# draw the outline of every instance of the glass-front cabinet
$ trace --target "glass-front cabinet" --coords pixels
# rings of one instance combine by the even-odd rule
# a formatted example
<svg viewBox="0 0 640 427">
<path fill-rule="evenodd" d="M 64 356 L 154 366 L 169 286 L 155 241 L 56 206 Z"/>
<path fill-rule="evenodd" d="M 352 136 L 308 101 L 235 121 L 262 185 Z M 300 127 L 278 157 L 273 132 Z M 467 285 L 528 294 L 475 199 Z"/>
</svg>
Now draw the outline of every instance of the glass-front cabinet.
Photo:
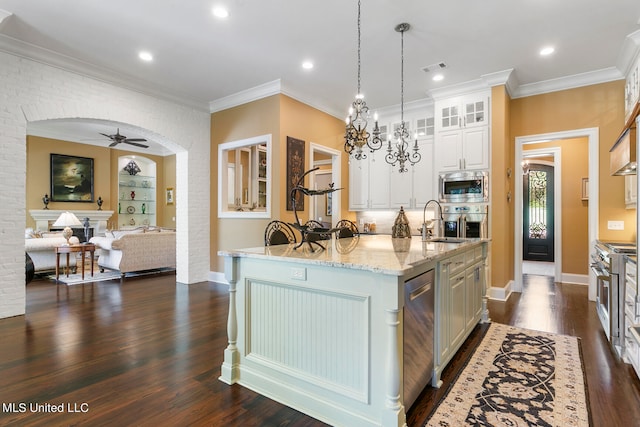
<svg viewBox="0 0 640 427">
<path fill-rule="evenodd" d="M 157 184 L 156 162 L 140 156 L 121 156 L 118 161 L 118 225 L 120 229 L 141 226 L 156 226 L 156 212 Z"/>
</svg>

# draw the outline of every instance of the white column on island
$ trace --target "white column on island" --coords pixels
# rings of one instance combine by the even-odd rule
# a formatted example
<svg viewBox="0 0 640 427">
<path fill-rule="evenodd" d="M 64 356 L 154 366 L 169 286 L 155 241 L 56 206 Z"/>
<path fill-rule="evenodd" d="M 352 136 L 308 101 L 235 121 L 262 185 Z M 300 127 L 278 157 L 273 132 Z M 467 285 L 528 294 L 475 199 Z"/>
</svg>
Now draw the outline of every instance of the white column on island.
<svg viewBox="0 0 640 427">
<path fill-rule="evenodd" d="M 239 379 L 239 354 L 237 346 L 238 327 L 236 299 L 237 293 L 238 263 L 238 259 L 234 257 L 225 257 L 225 278 L 229 283 L 229 311 L 227 323 L 228 345 L 224 352 L 224 360 L 221 369 L 221 373 L 220 380 L 228 384 L 234 384 Z"/>
<path fill-rule="evenodd" d="M 387 342 L 386 367 L 385 371 L 386 375 L 386 393 L 385 410 L 383 414 L 383 426 L 391 426 L 406 425 L 406 416 L 403 405 L 400 399 L 400 388 L 401 384 L 400 377 L 400 349 L 402 346 L 400 339 L 398 330 L 400 323 L 400 309 L 385 309 L 388 338 Z"/>
</svg>

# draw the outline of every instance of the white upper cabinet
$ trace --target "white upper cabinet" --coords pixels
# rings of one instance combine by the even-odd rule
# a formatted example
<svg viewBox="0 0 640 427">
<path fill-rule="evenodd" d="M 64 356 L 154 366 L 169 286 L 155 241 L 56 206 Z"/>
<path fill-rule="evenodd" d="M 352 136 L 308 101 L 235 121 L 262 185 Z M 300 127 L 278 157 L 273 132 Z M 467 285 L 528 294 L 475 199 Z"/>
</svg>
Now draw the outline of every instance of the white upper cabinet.
<svg viewBox="0 0 640 427">
<path fill-rule="evenodd" d="M 369 208 L 377 209 L 389 207 L 389 187 L 391 167 L 385 160 L 386 149 L 383 145 L 383 148 L 375 152 L 368 155 L 369 159 Z"/>
<path fill-rule="evenodd" d="M 480 92 L 436 101 L 436 109 L 434 157 L 434 167 L 436 173 L 469 169 L 490 169 L 489 119 L 490 91 Z"/>
<path fill-rule="evenodd" d="M 439 132 L 468 127 L 483 126 L 488 125 L 489 121 L 489 93 L 485 91 L 462 96 L 449 98 L 436 101 L 436 115 L 435 119 L 437 129 Z"/>
<path fill-rule="evenodd" d="M 369 191 L 369 163 L 368 159 L 360 160 L 350 159 L 349 164 L 349 209 L 354 211 L 368 209 Z"/>
<path fill-rule="evenodd" d="M 393 166 L 386 162 L 385 157 L 387 153 L 387 143 L 389 136 L 393 139 L 393 130 L 400 125 L 399 119 L 388 125 L 380 125 L 381 137 L 385 142 L 382 149 L 373 153 L 366 152 L 367 158 L 363 160 L 351 159 L 349 165 L 350 174 L 349 199 L 349 210 L 383 209 L 398 208 L 402 205 L 405 209 L 420 208 L 435 194 L 434 176 L 433 136 L 435 132 L 435 119 L 432 114 L 417 113 L 404 120 L 410 131 L 410 144 L 412 149 L 416 135 L 420 149 L 421 161 L 412 166 L 407 164 L 408 171 L 403 173 L 398 172 L 398 165 Z"/>
<path fill-rule="evenodd" d="M 413 167 L 413 181 L 412 185 L 413 197 L 412 206 L 415 208 L 421 208 L 431 199 L 436 199 L 436 189 L 435 172 L 433 160 L 434 156 L 434 142 L 433 138 L 428 138 L 423 140 L 419 140 L 420 151 L 422 155 L 422 160 Z"/>
<path fill-rule="evenodd" d="M 629 118 L 640 97 L 640 57 L 635 62 L 626 78 L 625 91 L 625 123 Z"/>
</svg>

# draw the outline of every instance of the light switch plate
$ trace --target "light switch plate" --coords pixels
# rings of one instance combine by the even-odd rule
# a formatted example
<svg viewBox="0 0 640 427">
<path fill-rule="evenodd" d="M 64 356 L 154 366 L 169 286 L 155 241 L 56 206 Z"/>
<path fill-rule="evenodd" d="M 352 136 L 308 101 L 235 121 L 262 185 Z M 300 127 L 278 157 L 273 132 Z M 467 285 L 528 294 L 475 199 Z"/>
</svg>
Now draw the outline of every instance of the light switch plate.
<svg viewBox="0 0 640 427">
<path fill-rule="evenodd" d="M 611 230 L 624 230 L 624 221 L 608 221 L 608 229 Z"/>
</svg>

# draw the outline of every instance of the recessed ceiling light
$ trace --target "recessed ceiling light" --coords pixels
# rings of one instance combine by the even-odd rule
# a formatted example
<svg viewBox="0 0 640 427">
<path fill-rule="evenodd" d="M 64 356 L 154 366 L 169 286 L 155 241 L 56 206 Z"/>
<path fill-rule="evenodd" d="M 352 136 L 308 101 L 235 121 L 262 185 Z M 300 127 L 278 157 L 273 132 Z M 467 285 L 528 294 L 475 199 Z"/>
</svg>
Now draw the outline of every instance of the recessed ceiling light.
<svg viewBox="0 0 640 427">
<path fill-rule="evenodd" d="M 153 60 L 153 55 L 149 52 L 145 51 L 141 51 L 139 54 L 139 58 L 144 61 L 149 62 Z"/>
<path fill-rule="evenodd" d="M 551 54 L 555 51 L 554 47 L 548 46 L 550 47 L 544 47 L 544 48 L 540 50 L 540 55 L 543 56 L 547 56 Z"/>
<path fill-rule="evenodd" d="M 441 74 L 437 74 L 433 76 L 432 80 L 435 81 L 440 81 L 444 79 L 444 76 Z"/>
<path fill-rule="evenodd" d="M 302 67 L 305 69 L 309 70 L 313 68 L 314 66 L 314 64 L 310 61 L 305 61 L 302 63 Z"/>
<path fill-rule="evenodd" d="M 213 7 L 212 12 L 215 17 L 223 19 L 228 17 L 229 13 L 227 9 L 222 6 L 217 6 Z"/>
</svg>

